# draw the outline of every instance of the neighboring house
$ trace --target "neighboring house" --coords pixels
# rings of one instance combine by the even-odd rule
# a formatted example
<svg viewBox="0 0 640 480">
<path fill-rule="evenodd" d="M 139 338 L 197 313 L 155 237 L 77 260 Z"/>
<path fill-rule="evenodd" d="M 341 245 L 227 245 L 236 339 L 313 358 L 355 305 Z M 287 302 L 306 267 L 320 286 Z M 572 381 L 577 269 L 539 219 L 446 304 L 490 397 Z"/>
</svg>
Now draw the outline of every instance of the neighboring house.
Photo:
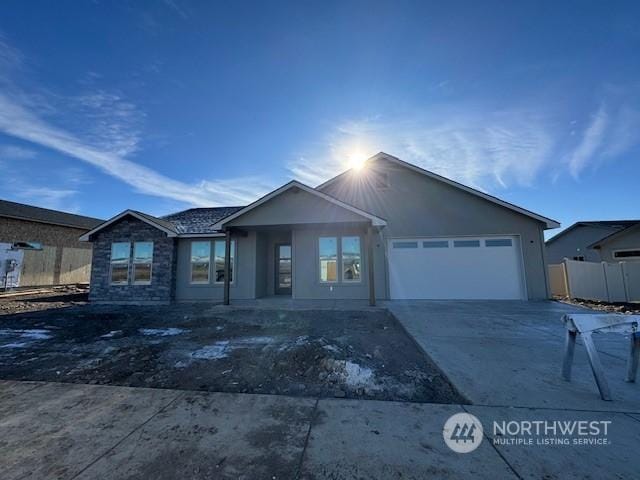
<svg viewBox="0 0 640 480">
<path fill-rule="evenodd" d="M 588 247 L 599 252 L 601 261 L 611 262 L 628 261 L 640 261 L 640 221 L 637 221 L 627 227 L 612 234 L 593 243 Z"/>
<path fill-rule="evenodd" d="M 103 220 L 8 201 L 0 200 L 0 288 L 10 287 L 39 286 L 75 283 L 85 283 L 89 281 L 91 258 L 91 245 L 79 241 L 78 237 L 88 230 L 97 226 Z"/>
<path fill-rule="evenodd" d="M 548 264 L 557 264 L 562 262 L 565 257 L 571 260 L 596 262 L 603 261 L 617 261 L 623 258 L 614 258 L 610 251 L 606 249 L 602 250 L 603 256 L 600 249 L 593 248 L 606 238 L 611 239 L 613 235 L 624 232 L 624 245 L 632 245 L 628 248 L 633 249 L 640 246 L 635 228 L 640 224 L 639 220 L 621 220 L 617 221 L 584 221 L 575 223 L 546 241 L 546 255 Z M 624 249 L 621 239 L 611 245 L 621 245 L 617 248 Z M 634 241 L 634 231 L 636 236 Z"/>
<path fill-rule="evenodd" d="M 93 242 L 94 253 L 90 299 L 100 302 L 226 301 L 286 294 L 296 299 L 367 299 L 374 304 L 376 299 L 542 299 L 548 297 L 543 230 L 560 226 L 557 222 L 382 153 L 370 158 L 363 170 L 349 170 L 314 189 L 294 180 L 245 207 L 191 209 L 161 218 L 128 209 L 84 235 L 81 239 Z"/>
</svg>

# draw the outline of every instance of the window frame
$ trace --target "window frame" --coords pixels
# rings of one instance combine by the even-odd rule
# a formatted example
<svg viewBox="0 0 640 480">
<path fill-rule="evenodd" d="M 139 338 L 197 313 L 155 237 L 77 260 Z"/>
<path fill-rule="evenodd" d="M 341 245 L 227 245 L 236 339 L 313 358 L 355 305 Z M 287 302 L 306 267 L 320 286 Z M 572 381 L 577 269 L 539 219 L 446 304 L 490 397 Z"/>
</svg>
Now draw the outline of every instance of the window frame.
<svg viewBox="0 0 640 480">
<path fill-rule="evenodd" d="M 109 275 L 109 286 L 126 286 L 130 284 L 131 274 L 131 255 L 132 241 L 111 241 L 110 259 L 109 264 L 110 264 Z M 115 244 L 128 244 L 128 255 L 126 261 L 116 262 L 113 261 L 113 248 Z M 127 266 L 127 276 L 126 281 L 122 282 L 113 282 L 113 267 L 114 263 Z"/>
<path fill-rule="evenodd" d="M 153 266 L 154 248 L 155 246 L 153 241 L 136 241 L 132 243 L 132 251 L 133 255 L 131 257 L 131 283 L 134 285 L 151 285 L 153 277 Z M 135 249 L 137 244 L 151 244 L 151 256 L 149 262 L 137 262 L 136 259 Z M 149 265 L 149 281 L 137 281 L 135 273 L 136 273 L 136 266 L 140 264 L 143 265 Z"/>
<path fill-rule="evenodd" d="M 362 245 L 362 240 L 360 235 L 340 235 L 339 238 L 339 255 L 341 276 L 342 282 L 351 284 L 356 283 L 362 283 L 363 264 Z M 358 238 L 359 261 L 360 267 L 359 278 L 354 280 L 350 280 L 345 278 L 344 256 L 343 247 L 343 242 L 345 238 Z"/>
<path fill-rule="evenodd" d="M 229 282 L 230 286 L 235 284 L 235 280 L 237 276 L 236 263 L 237 249 L 236 240 L 232 239 L 231 242 L 231 252 L 233 253 L 230 265 L 231 269 L 231 281 Z M 226 244 L 226 239 L 215 239 L 211 242 L 213 245 L 213 262 L 209 262 L 214 266 L 212 270 L 215 275 L 215 247 L 216 243 L 222 243 L 226 247 L 225 242 Z M 216 281 L 214 274 L 214 278 L 212 284 L 215 285 L 224 285 L 224 279 L 221 281 Z"/>
<path fill-rule="evenodd" d="M 207 285 L 211 284 L 211 244 L 211 240 L 192 240 L 189 247 L 190 249 L 189 255 L 190 265 L 190 274 L 189 281 L 190 285 Z M 194 266 L 193 257 L 193 245 L 197 243 L 209 243 L 209 256 L 207 274 L 207 281 L 193 281 L 193 264 Z"/>
<path fill-rule="evenodd" d="M 612 253 L 612 257 L 617 260 L 620 261 L 625 261 L 625 259 L 636 259 L 640 258 L 640 253 L 639 255 L 621 256 L 617 256 L 617 253 L 622 252 L 640 252 L 640 247 L 636 247 L 638 248 L 619 249 L 613 250 Z"/>
</svg>

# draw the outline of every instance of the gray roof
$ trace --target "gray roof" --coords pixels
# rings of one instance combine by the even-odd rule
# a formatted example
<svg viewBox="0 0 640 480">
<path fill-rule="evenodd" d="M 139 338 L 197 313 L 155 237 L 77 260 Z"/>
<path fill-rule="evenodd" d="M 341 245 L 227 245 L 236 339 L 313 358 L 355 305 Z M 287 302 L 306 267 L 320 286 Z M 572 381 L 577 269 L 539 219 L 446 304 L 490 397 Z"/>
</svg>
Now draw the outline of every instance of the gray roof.
<svg viewBox="0 0 640 480">
<path fill-rule="evenodd" d="M 625 229 L 640 222 L 640 220 L 602 220 L 598 221 L 579 221 L 556 234 L 544 243 L 549 244 L 573 230 L 577 227 L 581 226 L 600 227 L 606 227 L 607 231 L 603 232 L 603 238 L 610 235 L 610 229 L 615 229 L 618 231 Z"/>
<path fill-rule="evenodd" d="M 161 217 L 161 219 L 170 222 L 174 227 L 178 234 L 198 234 L 215 233 L 216 231 L 210 227 L 217 222 L 243 208 L 241 205 L 234 207 L 197 208 L 193 208 Z"/>
<path fill-rule="evenodd" d="M 103 220 L 39 207 L 8 201 L 4 200 L 0 200 L 0 217 L 6 217 L 24 220 L 57 225 L 86 229 L 91 229 L 103 222 Z"/>
</svg>

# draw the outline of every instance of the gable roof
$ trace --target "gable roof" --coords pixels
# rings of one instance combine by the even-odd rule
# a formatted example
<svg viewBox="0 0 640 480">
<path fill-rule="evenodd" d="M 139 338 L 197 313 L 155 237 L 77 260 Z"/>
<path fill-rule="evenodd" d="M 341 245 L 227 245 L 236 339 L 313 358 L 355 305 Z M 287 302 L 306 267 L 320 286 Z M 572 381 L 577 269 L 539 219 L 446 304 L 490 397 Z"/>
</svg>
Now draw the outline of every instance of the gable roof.
<svg viewBox="0 0 640 480">
<path fill-rule="evenodd" d="M 49 209 L 18 203 L 5 200 L 0 200 L 0 217 L 3 217 L 49 224 L 85 229 L 90 229 L 100 224 L 103 220 L 95 218 Z"/>
<path fill-rule="evenodd" d="M 308 193 L 347 210 L 357 214 L 371 221 L 373 226 L 382 226 L 386 225 L 386 220 L 352 206 L 318 190 L 310 187 L 298 181 L 293 180 L 259 199 L 248 206 L 244 207 L 213 225 L 212 228 L 219 230 L 223 228 L 224 224 L 235 219 L 267 202 L 271 199 L 293 188 L 298 188 Z"/>
<path fill-rule="evenodd" d="M 164 216 L 160 218 L 168 221 L 173 224 L 176 230 L 179 235 L 196 234 L 205 234 L 216 232 L 212 227 L 217 222 L 243 208 L 245 208 L 240 206 L 232 207 L 194 208 L 189 209 Z"/>
<path fill-rule="evenodd" d="M 130 210 L 126 210 L 104 222 L 81 236 L 79 241 L 90 241 L 90 237 L 112 224 L 117 222 L 127 216 L 131 216 L 160 230 L 165 232 L 170 237 L 174 237 L 178 235 L 175 227 L 171 222 L 138 211 Z"/>
<path fill-rule="evenodd" d="M 475 189 L 407 162 L 383 152 L 380 152 L 366 160 L 367 162 L 382 159 L 386 160 L 390 162 L 454 187 L 516 212 L 534 219 L 545 224 L 546 229 L 551 229 L 560 227 L 560 223 L 552 219 L 540 215 Z M 349 169 L 315 188 L 321 190 L 353 170 Z"/>
<path fill-rule="evenodd" d="M 640 221 L 629 221 L 627 226 L 616 231 L 589 245 L 588 248 L 600 248 L 604 244 L 610 241 L 623 236 L 633 230 L 640 225 Z"/>
<path fill-rule="evenodd" d="M 640 222 L 640 220 L 607 220 L 605 221 L 580 221 L 575 223 L 548 239 L 545 243 L 547 245 L 560 238 L 580 226 L 586 226 L 607 229 L 603 232 L 603 236 L 599 241 L 608 236 L 611 235 L 610 229 L 615 228 L 617 232 L 635 224 Z"/>
</svg>

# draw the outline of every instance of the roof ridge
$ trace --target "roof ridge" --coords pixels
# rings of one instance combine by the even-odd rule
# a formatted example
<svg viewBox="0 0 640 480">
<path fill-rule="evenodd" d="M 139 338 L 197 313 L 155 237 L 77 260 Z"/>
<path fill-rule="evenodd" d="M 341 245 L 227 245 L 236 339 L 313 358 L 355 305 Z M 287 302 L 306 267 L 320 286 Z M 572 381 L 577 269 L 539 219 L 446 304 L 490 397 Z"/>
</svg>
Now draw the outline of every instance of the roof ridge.
<svg viewBox="0 0 640 480">
<path fill-rule="evenodd" d="M 76 217 L 100 221 L 104 221 L 102 219 L 85 215 L 70 212 L 62 210 L 58 210 L 24 203 L 16 202 L 10 200 L 0 199 L 0 202 L 16 205 L 23 207 L 25 207 L 42 210 L 59 214 L 63 214 Z"/>
</svg>

